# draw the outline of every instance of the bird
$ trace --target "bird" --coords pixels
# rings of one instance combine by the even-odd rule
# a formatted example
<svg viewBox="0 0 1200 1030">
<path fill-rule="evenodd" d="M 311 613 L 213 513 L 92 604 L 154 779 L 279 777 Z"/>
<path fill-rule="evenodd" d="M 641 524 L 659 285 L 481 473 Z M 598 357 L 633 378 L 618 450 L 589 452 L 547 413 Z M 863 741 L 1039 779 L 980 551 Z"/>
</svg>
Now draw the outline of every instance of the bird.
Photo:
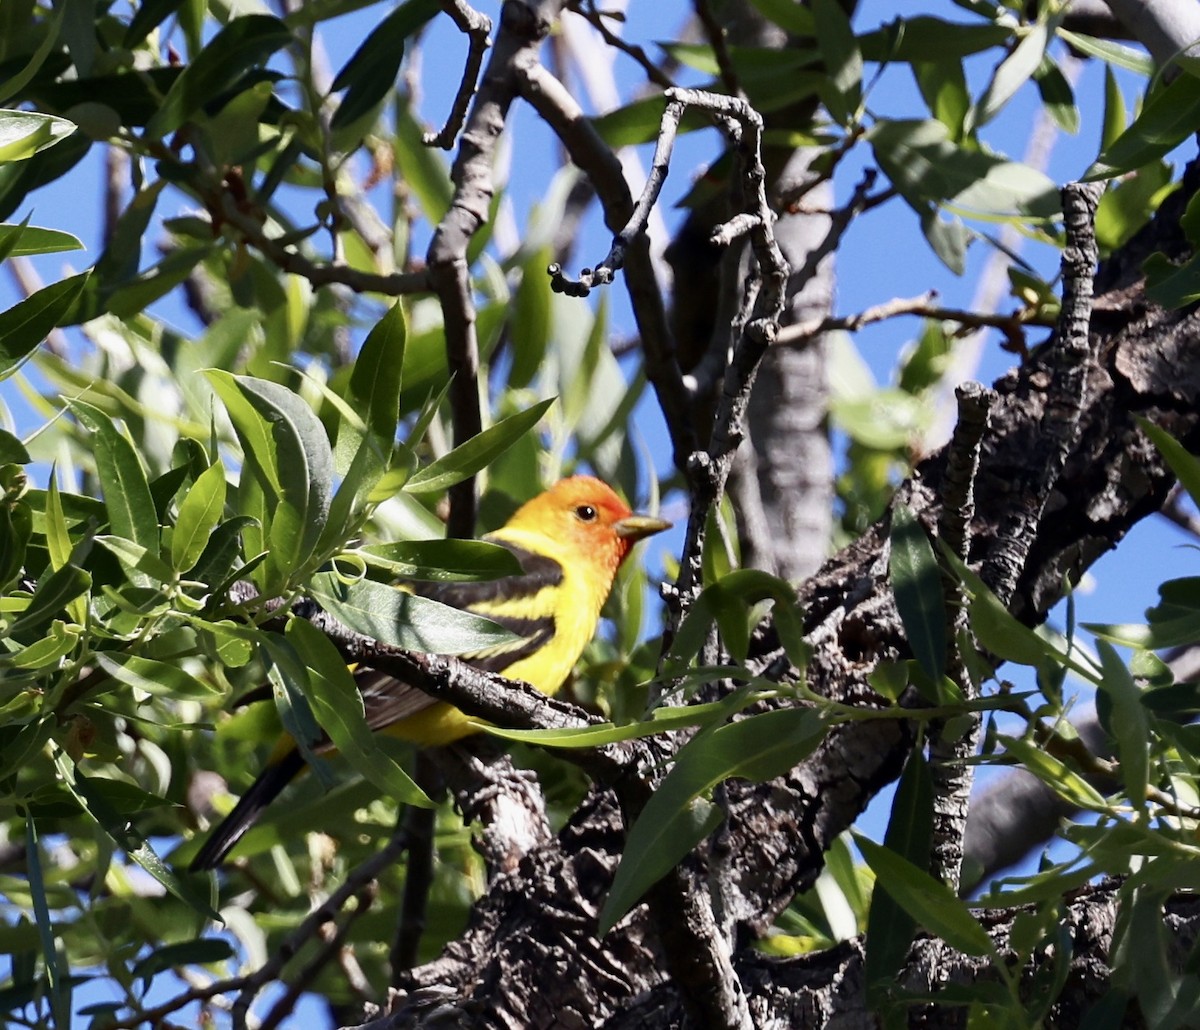
<svg viewBox="0 0 1200 1030">
<path fill-rule="evenodd" d="M 562 479 L 518 508 L 505 525 L 482 538 L 507 548 L 517 559 L 521 572 L 487 581 L 397 585 L 453 607 L 482 615 L 509 630 L 515 638 L 485 651 L 457 656 L 473 667 L 527 682 L 550 696 L 561 688 L 593 635 L 618 570 L 638 541 L 670 528 L 671 522 L 634 512 L 605 482 L 592 476 L 578 475 Z M 378 670 L 360 667 L 354 671 L 369 727 L 422 746 L 445 745 L 479 731 L 460 710 Z M 193 873 L 217 868 L 261 813 L 305 766 L 305 759 L 295 742 L 285 736 L 274 750 L 262 772 L 206 840 L 188 867 Z M 314 749 L 326 752 L 332 748 L 327 740 Z"/>
</svg>

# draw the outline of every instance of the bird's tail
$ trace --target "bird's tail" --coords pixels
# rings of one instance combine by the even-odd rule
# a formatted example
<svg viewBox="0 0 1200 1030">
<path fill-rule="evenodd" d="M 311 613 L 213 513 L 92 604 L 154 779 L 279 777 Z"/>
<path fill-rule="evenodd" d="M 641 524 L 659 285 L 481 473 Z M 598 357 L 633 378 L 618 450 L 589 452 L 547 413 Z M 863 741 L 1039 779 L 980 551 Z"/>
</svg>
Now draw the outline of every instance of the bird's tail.
<svg viewBox="0 0 1200 1030">
<path fill-rule="evenodd" d="M 305 766 L 305 759 L 299 750 L 293 747 L 265 768 L 230 813 L 212 832 L 189 866 L 189 870 L 195 872 L 215 869 L 222 863 L 230 851 L 257 819 L 262 810 L 276 797 Z"/>
</svg>

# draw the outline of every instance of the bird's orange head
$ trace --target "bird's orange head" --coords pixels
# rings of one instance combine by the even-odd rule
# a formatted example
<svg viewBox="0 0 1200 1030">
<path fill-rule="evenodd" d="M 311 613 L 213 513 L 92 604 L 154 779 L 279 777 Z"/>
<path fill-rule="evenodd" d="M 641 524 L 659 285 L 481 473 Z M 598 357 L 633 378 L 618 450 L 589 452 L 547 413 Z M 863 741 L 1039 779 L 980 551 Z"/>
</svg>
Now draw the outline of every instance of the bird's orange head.
<svg viewBox="0 0 1200 1030">
<path fill-rule="evenodd" d="M 590 560 L 613 574 L 637 541 L 669 528 L 671 523 L 661 519 L 633 513 L 629 507 L 608 485 L 591 476 L 574 476 L 560 481 L 519 508 L 505 527 L 541 534 L 561 545 L 584 561 Z"/>
</svg>

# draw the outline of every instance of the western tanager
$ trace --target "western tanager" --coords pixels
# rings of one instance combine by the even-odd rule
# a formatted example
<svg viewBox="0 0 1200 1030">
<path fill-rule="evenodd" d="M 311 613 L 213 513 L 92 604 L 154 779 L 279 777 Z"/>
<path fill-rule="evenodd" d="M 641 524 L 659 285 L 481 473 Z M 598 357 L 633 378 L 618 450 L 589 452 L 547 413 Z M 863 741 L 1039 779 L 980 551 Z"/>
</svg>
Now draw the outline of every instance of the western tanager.
<svg viewBox="0 0 1200 1030">
<path fill-rule="evenodd" d="M 550 695 L 559 691 L 593 634 L 618 569 L 637 541 L 670 527 L 670 522 L 634 513 L 606 484 L 592 477 L 578 476 L 562 480 L 518 509 L 504 526 L 483 538 L 508 548 L 519 560 L 522 573 L 490 581 L 444 584 L 410 584 L 405 587 L 445 604 L 478 613 L 508 628 L 518 639 L 499 648 L 460 657 L 473 666 L 527 682 Z M 374 670 L 361 668 L 355 672 L 369 726 L 423 745 L 447 744 L 475 731 L 461 712 L 411 686 Z M 224 821 L 213 832 L 191 864 L 192 871 L 216 868 L 261 812 L 304 767 L 305 759 L 290 738 L 278 745 L 265 768 Z"/>
</svg>

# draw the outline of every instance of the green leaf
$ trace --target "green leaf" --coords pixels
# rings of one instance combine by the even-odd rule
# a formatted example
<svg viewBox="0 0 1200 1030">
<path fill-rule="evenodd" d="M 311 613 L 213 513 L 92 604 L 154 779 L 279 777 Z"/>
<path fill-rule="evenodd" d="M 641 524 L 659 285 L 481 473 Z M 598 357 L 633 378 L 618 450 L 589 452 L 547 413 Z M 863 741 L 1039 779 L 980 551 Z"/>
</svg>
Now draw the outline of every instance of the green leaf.
<svg viewBox="0 0 1200 1030">
<path fill-rule="evenodd" d="M 293 41 L 292 33 L 285 23 L 274 17 L 263 14 L 251 14 L 234 18 L 225 25 L 194 58 L 174 81 L 157 112 L 151 117 L 146 127 L 146 136 L 161 138 L 177 130 L 192 114 L 233 85 L 247 70 L 262 66 L 272 54 Z"/>
<path fill-rule="evenodd" d="M 223 513 L 227 488 L 223 463 L 217 461 L 198 477 L 180 505 L 171 542 L 171 561 L 177 571 L 186 572 L 196 565 Z"/>
<path fill-rule="evenodd" d="M 923 63 L 948 62 L 1003 45 L 1011 38 L 1011 31 L 1007 26 L 990 22 L 958 23 L 931 16 L 918 15 L 899 19 L 899 35 L 893 30 L 894 23 L 861 35 L 858 41 L 865 60 L 880 62 L 885 60 L 908 63 Z"/>
<path fill-rule="evenodd" d="M 17 637 L 40 628 L 62 612 L 74 599 L 86 593 L 91 588 L 92 578 L 85 570 L 74 564 L 68 562 L 40 582 L 29 604 L 6 630 L 6 636 Z"/>
<path fill-rule="evenodd" d="M 758 695 L 750 691 L 743 691 L 718 702 L 663 707 L 653 710 L 647 720 L 619 725 L 603 723 L 581 728 L 562 728 L 527 730 L 512 730 L 478 722 L 472 723 L 485 732 L 503 739 L 535 744 L 542 747 L 571 749 L 600 746 L 695 727 L 706 727 L 724 720 L 758 700 Z M 708 675 L 729 673 L 728 667 L 722 667 L 718 672 L 712 669 Z"/>
<path fill-rule="evenodd" d="M 136 10 L 126 30 L 123 42 L 125 48 L 134 49 L 145 40 L 154 29 L 179 9 L 187 0 L 143 0 Z"/>
<path fill-rule="evenodd" d="M 1190 453 L 1168 433 L 1156 425 L 1138 416 L 1138 423 L 1167 463 L 1194 504 L 1200 505 L 1200 459 Z"/>
<path fill-rule="evenodd" d="M 928 872 L 933 830 L 933 786 L 927 762 L 919 748 L 910 753 L 894 797 L 884 843 L 888 850 L 906 860 L 919 870 Z M 903 966 L 917 929 L 917 920 L 889 893 L 887 880 L 877 879 L 871 900 L 866 930 L 865 975 L 869 997 L 876 998 L 885 987 L 894 983 L 896 975 Z"/>
<path fill-rule="evenodd" d="M 1178 145 L 1192 135 L 1200 115 L 1200 79 L 1188 74 L 1180 74 L 1166 85 L 1153 91 L 1136 119 L 1110 146 L 1106 147 L 1084 177 L 1084 182 L 1114 177 L 1148 164 L 1165 156 Z"/>
<path fill-rule="evenodd" d="M 328 519 L 334 467 L 332 452 L 323 425 L 301 398 L 277 383 L 209 369 L 207 376 L 228 410 L 251 466 L 265 494 L 269 521 L 266 566 L 271 589 L 278 588 L 314 560 L 314 551 Z"/>
<path fill-rule="evenodd" d="M 974 129 L 982 126 L 993 119 L 1015 94 L 1017 90 L 1029 80 L 1042 64 L 1050 37 L 1046 24 L 1038 22 L 1031 26 L 1014 49 L 1001 62 L 968 120 L 968 129 Z"/>
<path fill-rule="evenodd" d="M 840 125 L 849 126 L 856 122 L 862 101 L 863 61 L 845 9 L 835 0 L 812 0 L 812 15 L 819 52 L 825 64 L 826 82 L 821 95 L 829 112 Z"/>
<path fill-rule="evenodd" d="M 814 34 L 814 16 L 805 5 L 795 0 L 751 0 L 752 6 L 773 23 L 786 30 L 792 35 L 806 36 Z"/>
<path fill-rule="evenodd" d="M 377 787 L 390 800 L 432 808 L 431 800 L 411 779 L 393 757 L 380 748 L 366 721 L 362 697 L 349 670 L 332 642 L 304 619 L 290 619 L 285 636 L 308 667 L 308 687 L 305 694 L 316 718 L 333 743 L 354 769 Z"/>
<path fill-rule="evenodd" d="M 407 338 L 407 328 L 403 306 L 398 303 L 393 305 L 367 336 L 354 364 L 349 384 L 347 398 L 366 426 L 371 439 L 384 457 L 390 457 L 393 448 L 399 416 L 401 381 Z M 339 451 L 342 440 L 339 430 Z"/>
<path fill-rule="evenodd" d="M 525 434 L 535 427 L 556 398 L 548 398 L 521 412 L 503 419 L 415 473 L 402 487 L 406 492 L 425 493 L 441 491 L 465 479 L 486 467 Z"/>
<path fill-rule="evenodd" d="M 937 120 L 881 120 L 867 134 L 877 161 L 904 196 L 919 211 L 925 202 L 944 204 L 985 215 L 1009 216 L 1015 213 L 1039 217 L 1051 217 L 1059 212 L 1061 204 L 1056 185 L 1048 176 L 1028 166 L 988 153 L 957 146 L 951 141 L 947 127 Z"/>
<path fill-rule="evenodd" d="M 913 61 L 912 72 L 932 116 L 948 127 L 950 139 L 960 142 L 963 134 L 965 119 L 970 108 L 970 99 L 964 70 L 961 61 L 944 58 L 934 60 Z"/>
<path fill-rule="evenodd" d="M 954 948 L 968 955 L 982 956 L 994 953 L 994 947 L 987 933 L 968 908 L 948 887 L 906 859 L 887 848 L 855 832 L 855 841 L 867 863 L 876 874 L 876 884 L 886 883 L 889 894 L 919 925 Z"/>
<path fill-rule="evenodd" d="M 51 995 L 50 999 L 57 1026 L 65 1027 L 70 1025 L 71 1017 L 70 989 L 66 979 L 66 971 L 61 967 L 54 928 L 47 899 L 41 859 L 41 851 L 34 819 L 27 815 L 26 822 L 26 862 L 30 893 L 33 901 L 34 915 L 42 948 L 42 960 Z"/>
<path fill-rule="evenodd" d="M 311 687 L 308 669 L 290 642 L 277 633 L 267 632 L 260 635 L 255 642 L 272 690 L 272 694 L 281 723 L 296 745 L 309 767 L 327 790 L 333 786 L 334 781 L 325 763 L 318 758 L 314 749 L 322 742 L 323 734 L 307 700 Z"/>
<path fill-rule="evenodd" d="M 172 664 L 132 654 L 109 652 L 98 652 L 95 661 L 102 669 L 119 682 L 152 695 L 179 698 L 209 699 L 222 692 L 218 685 L 201 681 L 176 664 Z"/>
<path fill-rule="evenodd" d="M 112 420 L 101 410 L 81 401 L 72 401 L 70 405 L 78 420 L 91 432 L 98 476 L 112 534 L 132 542 L 157 556 L 159 544 L 159 527 L 156 509 L 143 465 L 135 447 L 116 427 Z"/>
<path fill-rule="evenodd" d="M 130 967 L 129 974 L 136 979 L 141 979 L 145 987 L 159 974 L 188 966 L 213 964 L 233 958 L 236 954 L 231 944 L 222 938 L 206 937 L 157 947 L 144 958 L 140 959 Z M 181 0 L 171 0 L 177 4 Z"/>
<path fill-rule="evenodd" d="M 1048 52 L 1035 72 L 1034 77 L 1044 108 L 1058 127 L 1073 135 L 1078 133 L 1080 126 L 1080 117 L 1079 110 L 1075 102 L 1073 88 Z"/>
<path fill-rule="evenodd" d="M 0 228 L 0 257 L 23 256 L 70 251 L 83 249 L 83 244 L 76 236 L 63 231 L 21 224 L 2 224 Z"/>
<path fill-rule="evenodd" d="M 86 272 L 45 287 L 0 314 L 0 380 L 6 378 L 9 371 L 37 347 L 53 329 L 67 318 L 79 297 L 90 274 Z"/>
<path fill-rule="evenodd" d="M 511 643 L 515 638 L 508 630 L 485 618 L 369 580 L 346 583 L 335 574 L 326 572 L 312 577 L 311 595 L 340 622 L 366 636 L 388 645 L 430 653 L 455 655 L 481 651 Z"/>
<path fill-rule="evenodd" d="M 782 774 L 804 760 L 823 739 L 826 727 L 820 712 L 806 708 L 780 708 L 702 733 L 681 749 L 672 768 L 628 832 L 626 846 L 599 919 L 599 933 L 602 937 L 629 911 L 647 889 L 671 869 L 722 820 L 720 809 L 700 800 L 700 796 L 725 779 L 737 777 L 760 782 Z"/>
<path fill-rule="evenodd" d="M 751 607 L 766 599 L 775 601 L 774 613 L 777 621 L 782 619 L 786 631 L 795 630 L 794 622 L 788 623 L 788 615 L 795 612 L 798 603 L 794 589 L 785 581 L 759 570 L 741 569 L 726 574 L 704 588 L 693 603 L 675 636 L 669 657 L 669 666 L 675 675 L 698 654 L 714 621 L 718 623 L 725 637 L 725 643 L 735 657 L 744 656 L 749 638 L 748 614 Z M 791 642 L 800 650 L 805 649 L 801 639 L 798 643 L 791 633 Z"/>
<path fill-rule="evenodd" d="M 1200 256 L 1193 255 L 1180 265 L 1176 265 L 1163 254 L 1155 252 L 1142 263 L 1147 282 L 1146 296 L 1152 302 L 1169 309 L 1185 307 L 1200 299 Z"/>
<path fill-rule="evenodd" d="M 0 103 L 20 94 L 36 75 L 60 40 L 60 32 L 68 5 L 64 4 L 55 6 L 51 15 L 40 27 L 40 39 L 37 47 L 23 67 L 8 79 L 0 83 Z"/>
<path fill-rule="evenodd" d="M 403 579 L 442 582 L 461 582 L 493 579 L 522 573 L 520 563 L 509 549 L 500 545 L 477 540 L 437 539 L 421 541 L 402 541 L 370 545 L 352 553 L 361 556 L 368 564 L 385 570 L 393 576 Z"/>
<path fill-rule="evenodd" d="M 912 653 L 931 680 L 939 680 L 944 673 L 947 644 L 945 599 L 941 581 L 941 572 L 925 531 L 911 510 L 900 504 L 893 506 L 890 540 L 889 572 L 896 604 Z"/>
<path fill-rule="evenodd" d="M 389 14 L 374 28 L 336 76 L 331 88 L 335 91 L 346 89 L 346 93 L 331 120 L 331 128 L 335 131 L 345 128 L 373 110 L 393 87 L 403 57 L 405 41 L 441 10 L 435 0 L 407 0 Z"/>
<path fill-rule="evenodd" d="M 1072 47 L 1088 55 L 1147 78 L 1155 75 L 1157 70 L 1153 58 L 1143 50 L 1108 40 L 1066 30 L 1059 27 L 1056 34 Z"/>
<path fill-rule="evenodd" d="M 1151 730 L 1146 708 L 1142 703 L 1142 692 L 1136 684 L 1130 671 L 1111 644 L 1099 639 L 1097 645 L 1103 675 L 1098 685 L 1103 696 L 1111 705 L 1111 717 L 1106 720 L 1111 733 L 1116 740 L 1121 776 L 1130 802 L 1138 812 L 1145 812 L 1150 773 L 1149 768 Z"/>
<path fill-rule="evenodd" d="M 67 119 L 39 112 L 0 109 L 0 165 L 26 160 L 41 151 L 53 146 L 76 131 L 76 125 Z"/>
<path fill-rule="evenodd" d="M 998 734 L 996 739 L 1021 765 L 1071 804 L 1081 808 L 1106 812 L 1109 807 L 1105 798 L 1081 776 L 1042 748 L 1025 739 Z"/>
<path fill-rule="evenodd" d="M 511 389 L 528 386 L 543 364 L 551 336 L 553 295 L 550 278 L 545 272 L 552 259 L 552 253 L 548 245 L 534 250 L 522 263 L 522 278 L 517 290 L 509 334 L 512 362 L 508 382 Z"/>
</svg>

